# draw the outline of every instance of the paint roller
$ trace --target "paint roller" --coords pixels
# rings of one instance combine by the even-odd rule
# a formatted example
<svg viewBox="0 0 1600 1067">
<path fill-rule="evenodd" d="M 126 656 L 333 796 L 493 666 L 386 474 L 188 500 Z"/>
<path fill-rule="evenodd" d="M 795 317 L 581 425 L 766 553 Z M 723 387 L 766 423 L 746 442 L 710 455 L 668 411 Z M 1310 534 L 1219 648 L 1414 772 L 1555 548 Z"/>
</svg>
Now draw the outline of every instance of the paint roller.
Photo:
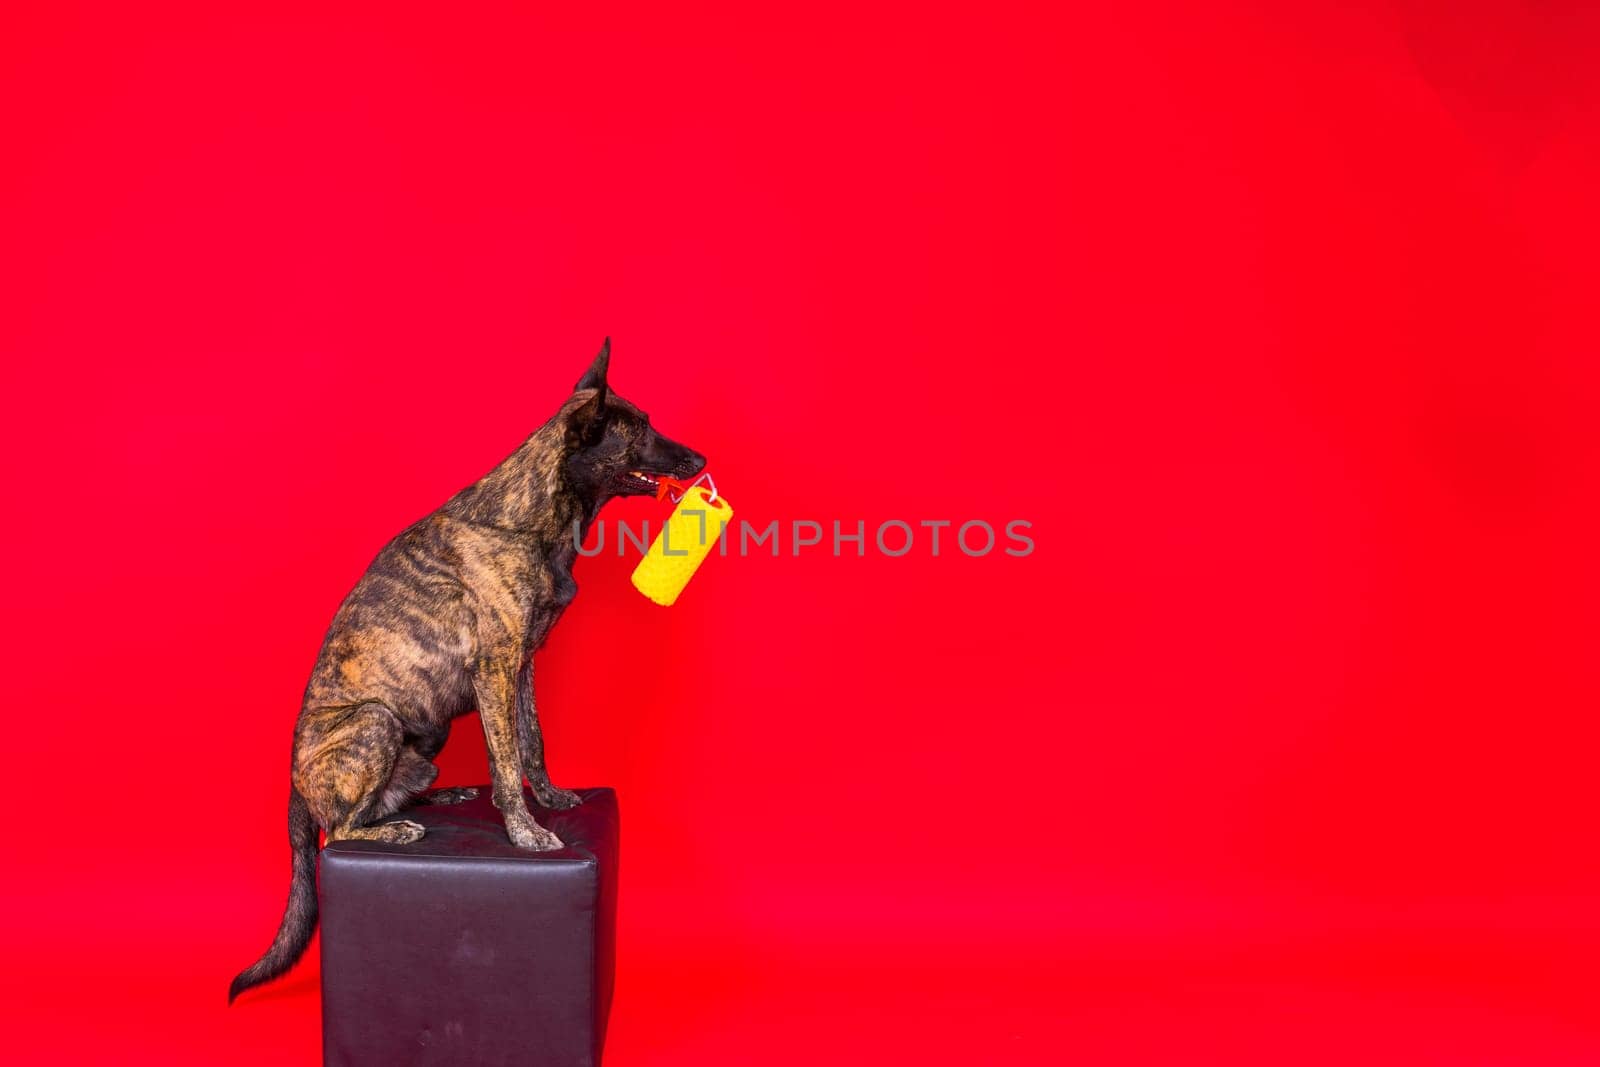
<svg viewBox="0 0 1600 1067">
<path fill-rule="evenodd" d="M 632 573 L 632 585 L 651 601 L 662 606 L 672 606 L 721 537 L 733 515 L 731 505 L 717 494 L 715 485 L 705 473 L 688 486 L 665 478 L 658 486 L 658 498 L 678 489 L 677 505 L 661 531 Z"/>
</svg>

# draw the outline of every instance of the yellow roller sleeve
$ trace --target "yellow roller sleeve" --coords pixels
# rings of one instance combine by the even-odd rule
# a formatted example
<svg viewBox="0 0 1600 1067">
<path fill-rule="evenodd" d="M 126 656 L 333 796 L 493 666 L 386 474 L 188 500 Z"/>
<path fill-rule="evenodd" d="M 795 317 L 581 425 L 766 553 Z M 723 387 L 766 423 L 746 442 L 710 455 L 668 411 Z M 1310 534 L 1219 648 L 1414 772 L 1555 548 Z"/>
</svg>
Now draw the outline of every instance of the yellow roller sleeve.
<svg viewBox="0 0 1600 1067">
<path fill-rule="evenodd" d="M 706 557 L 717 545 L 725 525 L 731 520 L 733 512 L 726 499 L 720 496 L 712 503 L 708 489 L 696 486 L 688 490 L 632 574 L 632 584 L 651 601 L 663 606 L 672 606 Z"/>
</svg>

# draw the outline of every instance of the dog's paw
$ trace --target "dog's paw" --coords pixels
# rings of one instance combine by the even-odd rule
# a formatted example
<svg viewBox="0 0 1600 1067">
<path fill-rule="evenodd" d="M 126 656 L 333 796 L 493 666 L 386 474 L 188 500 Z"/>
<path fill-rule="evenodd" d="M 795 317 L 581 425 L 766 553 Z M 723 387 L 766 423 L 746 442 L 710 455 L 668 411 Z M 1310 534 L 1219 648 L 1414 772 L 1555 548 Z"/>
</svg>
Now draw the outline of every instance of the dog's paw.
<svg viewBox="0 0 1600 1067">
<path fill-rule="evenodd" d="M 508 834 L 513 844 L 522 848 L 539 851 L 552 851 L 565 847 L 560 838 L 552 832 L 531 822 L 528 826 L 514 825 L 507 825 Z"/>
<path fill-rule="evenodd" d="M 583 799 L 573 791 L 556 787 L 548 783 L 540 785 L 529 785 L 537 803 L 548 810 L 565 810 L 578 806 Z"/>
<path fill-rule="evenodd" d="M 437 790 L 424 795 L 420 802 L 433 805 L 448 805 L 460 803 L 478 797 L 479 789 L 472 787 L 450 787 Z"/>
<path fill-rule="evenodd" d="M 408 820 L 402 820 L 384 824 L 380 828 L 384 831 L 383 840 L 389 843 L 408 844 L 421 840 L 425 834 L 425 829 L 422 824 Z"/>
</svg>

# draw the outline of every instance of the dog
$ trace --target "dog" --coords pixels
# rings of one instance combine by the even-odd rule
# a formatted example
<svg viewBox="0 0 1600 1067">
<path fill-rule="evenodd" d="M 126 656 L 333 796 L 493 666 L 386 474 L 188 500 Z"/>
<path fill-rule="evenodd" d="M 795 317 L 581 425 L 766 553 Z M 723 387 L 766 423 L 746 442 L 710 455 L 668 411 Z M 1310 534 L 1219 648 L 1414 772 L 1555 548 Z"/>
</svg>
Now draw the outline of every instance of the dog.
<svg viewBox="0 0 1600 1067">
<path fill-rule="evenodd" d="M 523 797 L 524 776 L 539 806 L 559 811 L 580 803 L 579 795 L 551 784 L 533 694 L 532 657 L 578 592 L 571 571 L 581 538 L 605 503 L 616 497 L 656 493 L 658 478 L 689 479 L 705 467 L 704 456 L 655 432 L 646 413 L 608 388 L 609 337 L 560 410 L 496 468 L 395 538 L 380 552 L 338 610 L 321 647 L 294 731 L 288 826 L 293 858 L 290 893 L 280 928 L 264 955 L 232 980 L 228 1000 L 287 971 L 304 952 L 318 921 L 315 873 L 319 826 L 329 840 L 418 841 L 425 828 L 412 820 L 385 821 L 419 798 L 439 774 L 433 759 L 444 745 L 453 719 L 477 708 L 485 732 L 493 796 L 514 845 L 538 851 L 563 848 L 558 836 L 536 823 Z M 474 789 L 436 791 L 425 802 L 452 803 L 477 795 Z"/>
</svg>

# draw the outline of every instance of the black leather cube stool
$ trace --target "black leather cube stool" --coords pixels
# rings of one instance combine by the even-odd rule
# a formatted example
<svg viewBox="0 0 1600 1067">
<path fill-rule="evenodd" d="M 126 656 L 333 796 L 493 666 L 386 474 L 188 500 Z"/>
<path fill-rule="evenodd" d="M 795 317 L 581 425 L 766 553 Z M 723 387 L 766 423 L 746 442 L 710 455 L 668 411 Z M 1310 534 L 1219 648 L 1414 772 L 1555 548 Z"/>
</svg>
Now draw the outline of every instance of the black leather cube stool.
<svg viewBox="0 0 1600 1067">
<path fill-rule="evenodd" d="M 456 805 L 420 806 L 401 813 L 427 827 L 425 838 L 410 846 L 358 841 L 332 843 L 322 851 L 320 879 L 324 1057 L 328 1065 L 530 1065 L 569 1067 L 598 1065 L 612 993 L 619 810 L 612 789 L 582 789 L 583 804 L 566 812 L 549 812 L 528 801 L 537 821 L 555 832 L 567 847 L 553 852 L 530 852 L 512 846 L 486 786 L 476 798 Z"/>
</svg>

